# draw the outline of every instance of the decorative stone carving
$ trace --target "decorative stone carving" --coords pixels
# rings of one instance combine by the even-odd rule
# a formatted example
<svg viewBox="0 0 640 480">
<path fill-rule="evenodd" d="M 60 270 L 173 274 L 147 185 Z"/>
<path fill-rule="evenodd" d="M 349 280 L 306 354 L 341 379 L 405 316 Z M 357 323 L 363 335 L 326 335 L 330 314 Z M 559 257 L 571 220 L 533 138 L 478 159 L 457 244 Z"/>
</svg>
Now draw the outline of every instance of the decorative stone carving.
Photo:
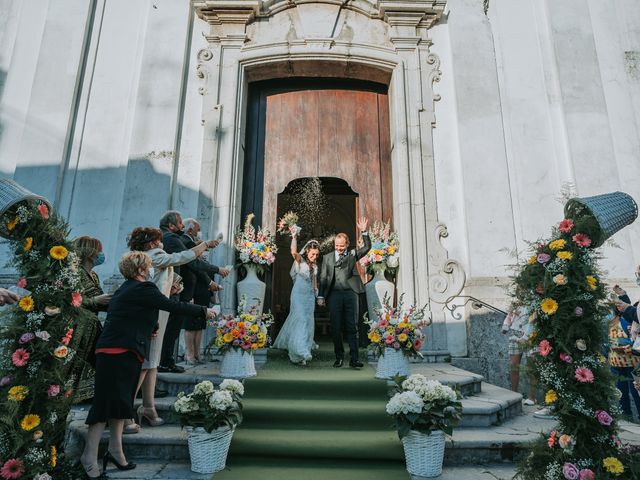
<svg viewBox="0 0 640 480">
<path fill-rule="evenodd" d="M 203 95 L 207 92 L 207 87 L 209 74 L 208 70 L 204 62 L 210 61 L 213 57 L 213 53 L 209 49 L 205 48 L 199 51 L 197 55 L 198 63 L 196 70 L 196 76 L 203 80 L 201 85 L 198 89 L 199 95 Z"/>
<path fill-rule="evenodd" d="M 428 81 L 430 86 L 433 87 L 433 84 L 439 82 L 441 78 L 442 73 L 440 69 L 440 59 L 438 55 L 432 52 L 430 52 L 427 58 L 427 64 L 431 66 L 431 70 L 428 76 Z M 433 100 L 438 102 L 441 98 L 440 95 L 433 92 Z"/>
<path fill-rule="evenodd" d="M 448 253 L 442 243 L 442 239 L 448 237 L 448 229 L 444 224 L 438 223 L 432 233 L 434 241 L 430 242 L 429 259 L 430 268 L 429 287 L 430 300 L 437 303 L 444 304 L 452 297 L 459 295 L 464 287 L 466 280 L 466 275 L 461 264 L 455 260 L 448 258 Z"/>
<path fill-rule="evenodd" d="M 205 34 L 205 38 L 211 43 L 218 42 L 242 44 L 247 41 L 246 30 L 246 25 L 252 21 L 260 12 L 260 0 L 194 0 L 193 5 L 197 14 L 200 18 L 204 20 L 211 26 L 209 34 Z"/>
</svg>

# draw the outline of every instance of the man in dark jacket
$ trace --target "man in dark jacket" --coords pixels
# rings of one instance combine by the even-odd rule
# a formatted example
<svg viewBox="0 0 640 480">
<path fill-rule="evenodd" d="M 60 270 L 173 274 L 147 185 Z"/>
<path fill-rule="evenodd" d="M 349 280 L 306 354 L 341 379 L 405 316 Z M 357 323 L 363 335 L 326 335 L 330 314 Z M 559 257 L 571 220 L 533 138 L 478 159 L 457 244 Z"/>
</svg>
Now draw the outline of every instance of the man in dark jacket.
<svg viewBox="0 0 640 480">
<path fill-rule="evenodd" d="M 181 213 L 177 211 L 167 211 L 160 220 L 160 228 L 163 233 L 163 242 L 164 250 L 168 253 L 180 252 L 188 249 L 183 240 L 184 226 Z M 176 340 L 178 339 L 183 320 L 181 316 L 170 315 L 163 339 L 162 352 L 158 371 L 181 373 L 185 369 L 175 364 L 174 352 Z M 174 271 L 182 276 L 185 287 L 179 298 L 181 301 L 190 302 L 193 298 L 196 272 L 203 272 L 211 277 L 219 272 L 219 268 L 203 260 L 197 258 L 191 262 L 180 267 L 174 267 Z M 217 246 L 217 242 L 209 242 L 211 247 Z M 192 286 L 187 290 L 189 281 Z"/>
</svg>

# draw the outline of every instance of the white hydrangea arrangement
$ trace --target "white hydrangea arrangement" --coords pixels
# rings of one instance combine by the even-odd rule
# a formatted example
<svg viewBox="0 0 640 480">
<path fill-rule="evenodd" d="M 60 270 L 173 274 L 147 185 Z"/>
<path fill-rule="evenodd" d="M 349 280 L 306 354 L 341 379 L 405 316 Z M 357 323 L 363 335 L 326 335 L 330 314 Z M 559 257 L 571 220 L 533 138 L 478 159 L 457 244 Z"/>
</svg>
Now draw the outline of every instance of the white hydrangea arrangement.
<svg viewBox="0 0 640 480">
<path fill-rule="evenodd" d="M 452 434 L 453 428 L 460 421 L 462 409 L 459 392 L 435 380 L 430 380 L 420 374 L 414 374 L 403 380 L 401 379 L 396 380 L 396 392 L 386 405 L 386 412 L 394 418 L 400 439 L 406 436 L 412 429 L 429 435 L 432 431 L 441 430 L 448 434 Z"/>
<path fill-rule="evenodd" d="M 202 381 L 195 386 L 193 392 L 189 394 L 180 391 L 173 407 L 179 419 L 182 426 L 202 427 L 209 433 L 217 428 L 226 427 L 233 429 L 242 422 L 242 406 L 241 399 L 244 394 L 244 387 L 241 382 L 231 379 L 225 379 L 217 390 L 211 381 Z"/>
</svg>

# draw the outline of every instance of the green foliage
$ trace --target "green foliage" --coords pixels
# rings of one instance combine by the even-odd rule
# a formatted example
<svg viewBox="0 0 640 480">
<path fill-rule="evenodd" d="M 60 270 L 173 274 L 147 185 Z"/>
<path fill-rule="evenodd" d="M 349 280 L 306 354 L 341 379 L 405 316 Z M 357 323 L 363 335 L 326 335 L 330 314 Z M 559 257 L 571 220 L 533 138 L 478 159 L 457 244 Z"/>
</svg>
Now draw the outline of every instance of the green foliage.
<svg viewBox="0 0 640 480">
<path fill-rule="evenodd" d="M 0 371 L 3 378 L 0 396 L 0 467 L 10 460 L 21 462 L 24 477 L 31 478 L 46 474 L 63 479 L 70 471 L 57 454 L 61 449 L 75 382 L 85 362 L 76 353 L 86 351 L 87 329 L 92 328 L 91 313 L 77 306 L 82 301 L 79 292 L 78 261 L 71 242 L 67 239 L 68 229 L 65 221 L 42 204 L 38 206 L 24 203 L 13 208 L 0 219 L 11 234 L 10 247 L 14 255 L 11 261 L 21 278 L 19 284 L 30 291 L 30 295 L 21 299 L 20 304 L 5 309 L 0 317 Z"/>
<path fill-rule="evenodd" d="M 590 235 L 599 233 L 599 227 L 593 225 L 593 216 L 566 219 L 553 229 L 550 241 L 541 241 L 531 246 L 531 256 L 526 264 L 520 267 L 514 280 L 514 304 L 524 306 L 532 312 L 533 332 L 530 338 L 531 346 L 540 352 L 533 359 L 540 385 L 547 393 L 545 399 L 559 419 L 557 429 L 534 445 L 530 455 L 519 467 L 519 478 L 530 480 L 549 480 L 571 478 L 575 471 L 587 478 L 592 474 L 598 479 L 634 478 L 628 456 L 624 451 L 617 436 L 618 395 L 606 358 L 601 354 L 606 340 L 606 318 L 612 307 L 606 303 L 606 292 L 597 263 L 599 257 L 590 247 L 596 243 Z M 622 462 L 624 472 L 610 465 L 616 461 Z"/>
</svg>

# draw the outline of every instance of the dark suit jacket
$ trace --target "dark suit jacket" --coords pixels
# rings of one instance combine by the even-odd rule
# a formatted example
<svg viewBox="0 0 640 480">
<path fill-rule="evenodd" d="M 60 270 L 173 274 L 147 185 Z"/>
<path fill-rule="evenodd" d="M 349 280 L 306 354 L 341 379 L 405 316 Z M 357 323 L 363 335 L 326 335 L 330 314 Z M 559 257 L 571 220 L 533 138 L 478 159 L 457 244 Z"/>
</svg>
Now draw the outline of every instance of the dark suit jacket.
<svg viewBox="0 0 640 480">
<path fill-rule="evenodd" d="M 103 331 L 97 343 L 96 348 L 120 347 L 136 351 L 143 358 L 148 358 L 150 340 L 157 323 L 159 310 L 165 311 L 186 316 L 206 317 L 206 308 L 201 306 L 172 300 L 163 295 L 152 281 L 138 282 L 134 280 L 126 280 L 114 294 L 109 304 L 106 320 Z"/>
<path fill-rule="evenodd" d="M 357 261 L 367 254 L 371 247 L 371 242 L 368 235 L 363 235 L 364 246 L 358 250 L 351 250 L 344 261 L 348 262 L 348 268 L 352 272 L 348 282 L 352 290 L 357 293 L 363 293 L 365 290 L 356 267 Z M 326 301 L 330 295 L 334 284 L 335 258 L 335 250 L 323 256 L 320 276 L 319 297 L 323 297 Z"/>
<path fill-rule="evenodd" d="M 211 300 L 212 291 L 208 288 L 212 280 L 210 276 L 203 271 L 196 271 L 195 276 L 189 275 L 188 284 L 183 281 L 185 288 L 193 289 L 193 302 L 199 305 L 208 306 Z M 186 234 L 181 237 L 186 247 L 190 249 L 196 246 L 196 244 L 192 238 Z M 190 284 L 195 279 L 195 285 Z M 215 268 L 218 269 L 218 267 L 211 265 Z"/>
</svg>

